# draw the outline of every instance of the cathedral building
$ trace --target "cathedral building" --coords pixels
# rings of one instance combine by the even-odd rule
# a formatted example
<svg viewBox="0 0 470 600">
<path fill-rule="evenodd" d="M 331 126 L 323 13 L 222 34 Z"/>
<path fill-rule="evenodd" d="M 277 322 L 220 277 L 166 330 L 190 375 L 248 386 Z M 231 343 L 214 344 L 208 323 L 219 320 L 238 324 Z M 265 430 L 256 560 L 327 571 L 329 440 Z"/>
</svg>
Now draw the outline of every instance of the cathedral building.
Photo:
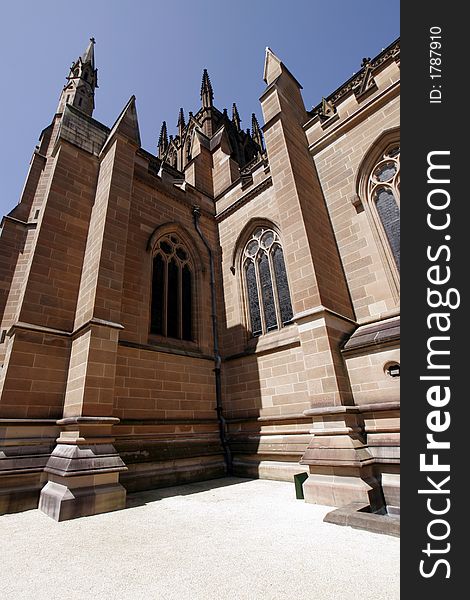
<svg viewBox="0 0 470 600">
<path fill-rule="evenodd" d="M 305 107 L 300 83 L 272 50 L 266 49 L 261 102 L 263 124 L 253 114 L 250 129 L 243 129 L 237 108 L 218 110 L 209 73 L 203 71 L 200 108 L 186 114 L 181 108 L 173 136 L 163 122 L 155 154 L 142 148 L 135 100 L 132 96 L 111 128 L 93 119 L 97 78 L 93 40 L 72 66 L 52 121 L 43 131 L 33 154 L 19 204 L 3 219 L 0 241 L 0 514 L 38 507 L 57 521 L 124 508 L 128 492 L 232 475 L 293 481 L 295 475 L 306 473 L 302 491 L 307 502 L 340 507 L 354 501 L 367 503 L 373 511 L 399 512 L 399 250 L 400 156 L 399 133 L 399 42 L 394 42 L 373 59 L 365 58 L 356 74 L 311 109 Z"/>
</svg>

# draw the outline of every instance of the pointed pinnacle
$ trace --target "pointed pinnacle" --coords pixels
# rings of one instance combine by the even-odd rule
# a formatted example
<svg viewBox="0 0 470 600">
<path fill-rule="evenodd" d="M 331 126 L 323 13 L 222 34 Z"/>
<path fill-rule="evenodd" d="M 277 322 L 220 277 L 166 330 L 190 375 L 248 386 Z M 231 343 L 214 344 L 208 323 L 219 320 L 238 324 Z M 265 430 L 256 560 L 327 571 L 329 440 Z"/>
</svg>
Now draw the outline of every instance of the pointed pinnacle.
<svg viewBox="0 0 470 600">
<path fill-rule="evenodd" d="M 94 49 L 95 41 L 94 37 L 91 37 L 88 45 L 86 49 L 81 58 L 84 64 L 90 61 L 92 69 L 96 68 L 95 67 L 94 62 Z"/>
<path fill-rule="evenodd" d="M 214 98 L 212 86 L 208 73 L 207 69 L 204 69 L 202 78 L 201 89 L 201 100 L 204 106 L 212 106 L 213 96 Z"/>
<path fill-rule="evenodd" d="M 164 152 L 166 149 L 168 145 L 168 139 L 166 121 L 163 121 L 162 125 L 158 142 L 158 145 L 159 151 Z"/>
<path fill-rule="evenodd" d="M 241 121 L 236 104 L 237 103 L 233 103 L 232 108 L 232 121 L 236 127 L 239 132 L 241 128 Z"/>
<path fill-rule="evenodd" d="M 183 108 L 180 108 L 177 125 L 178 128 L 184 128 L 185 126 L 185 121 L 184 112 Z"/>
<path fill-rule="evenodd" d="M 257 120 L 255 113 L 252 113 L 252 137 L 255 142 L 260 148 L 261 152 L 262 151 L 264 150 L 264 146 L 263 137 L 261 131 L 261 129 Z"/>
</svg>

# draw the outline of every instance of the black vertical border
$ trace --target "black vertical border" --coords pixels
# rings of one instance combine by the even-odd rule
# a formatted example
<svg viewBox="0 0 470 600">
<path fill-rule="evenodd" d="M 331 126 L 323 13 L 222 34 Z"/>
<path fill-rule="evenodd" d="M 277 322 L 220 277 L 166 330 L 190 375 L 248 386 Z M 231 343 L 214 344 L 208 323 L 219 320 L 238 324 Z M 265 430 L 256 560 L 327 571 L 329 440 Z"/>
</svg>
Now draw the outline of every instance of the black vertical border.
<svg viewBox="0 0 470 600">
<path fill-rule="evenodd" d="M 469 347 L 470 327 L 466 316 L 468 292 L 470 234 L 469 223 L 470 194 L 463 182 L 466 170 L 470 170 L 464 147 L 469 130 L 466 88 L 470 77 L 468 42 L 470 38 L 463 14 L 456 2 L 429 0 L 423 3 L 401 2 L 401 71 L 402 173 L 403 197 L 401 219 L 402 230 L 401 317 L 402 356 L 401 383 L 402 478 L 401 493 L 401 589 L 403 598 L 444 599 L 466 597 L 468 593 L 463 577 L 470 567 L 465 565 L 468 553 L 465 549 L 468 527 L 468 493 L 464 489 L 467 476 L 465 438 L 470 439 L 470 431 L 464 431 L 470 409 L 470 394 L 465 385 L 470 373 Z M 427 270 L 430 265 L 426 257 L 427 245 L 437 246 L 447 242 L 451 250 L 451 279 L 448 286 L 457 288 L 461 295 L 460 308 L 449 311 L 452 320 L 450 348 L 451 401 L 446 409 L 451 413 L 451 427 L 440 439 L 451 441 L 450 450 L 440 452 L 442 462 L 446 456 L 451 464 L 450 494 L 451 509 L 444 517 L 452 527 L 449 538 L 440 542 L 428 539 L 427 526 L 434 517 L 427 512 L 425 495 L 418 494 L 418 489 L 428 488 L 426 475 L 419 470 L 419 455 L 426 450 L 427 414 L 431 409 L 426 400 L 426 390 L 430 384 L 419 379 L 426 372 L 428 336 L 432 335 L 427 327 L 426 318 L 431 311 L 427 304 Z M 443 242 L 444 232 L 432 232 L 427 225 L 427 195 L 430 189 L 426 176 L 428 151 L 450 150 L 450 186 L 445 186 L 451 195 L 451 226 L 445 233 L 451 235 L 451 241 Z M 430 27 L 440 27 L 442 31 L 442 81 L 430 80 Z M 427 571 L 441 557 L 450 562 L 450 579 L 445 578 L 447 569 L 440 565 L 433 576 L 426 579 L 419 572 L 420 561 L 426 559 Z M 442 86 L 442 104 L 431 104 L 428 97 L 434 83 Z M 442 554 L 433 554 L 431 560 L 422 551 L 430 541 L 432 547 L 442 549 L 449 541 L 450 552 Z M 442 480 L 444 473 L 436 473 L 436 481 Z"/>
</svg>

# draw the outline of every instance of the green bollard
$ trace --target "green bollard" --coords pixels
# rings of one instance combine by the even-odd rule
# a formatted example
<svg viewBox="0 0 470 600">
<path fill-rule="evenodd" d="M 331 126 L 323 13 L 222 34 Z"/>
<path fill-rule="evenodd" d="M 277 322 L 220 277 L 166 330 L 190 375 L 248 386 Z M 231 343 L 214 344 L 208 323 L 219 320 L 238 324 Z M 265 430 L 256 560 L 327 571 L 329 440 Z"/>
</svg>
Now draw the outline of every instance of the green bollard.
<svg viewBox="0 0 470 600">
<path fill-rule="evenodd" d="M 308 478 L 308 473 L 304 472 L 300 472 L 302 473 L 295 474 L 294 477 L 295 489 L 296 495 L 296 499 L 304 499 L 303 489 L 303 485 L 304 481 Z"/>
</svg>

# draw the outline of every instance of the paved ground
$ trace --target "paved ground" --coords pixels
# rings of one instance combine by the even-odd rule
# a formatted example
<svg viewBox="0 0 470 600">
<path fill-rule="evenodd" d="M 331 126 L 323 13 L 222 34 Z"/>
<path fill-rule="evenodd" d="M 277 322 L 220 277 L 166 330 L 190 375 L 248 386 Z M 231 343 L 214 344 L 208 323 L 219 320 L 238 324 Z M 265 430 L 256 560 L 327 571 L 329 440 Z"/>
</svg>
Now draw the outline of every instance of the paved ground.
<svg viewBox="0 0 470 600">
<path fill-rule="evenodd" d="M 295 498 L 293 483 L 231 478 L 130 495 L 128 510 L 58 523 L 36 510 L 0 517 L 0 537 L 3 548 L 0 569 L 0 598 L 8 600 L 319 600 L 359 598 L 363 600 L 399 600 L 399 539 L 324 523 L 323 516 L 331 509 L 307 504 Z"/>
</svg>

